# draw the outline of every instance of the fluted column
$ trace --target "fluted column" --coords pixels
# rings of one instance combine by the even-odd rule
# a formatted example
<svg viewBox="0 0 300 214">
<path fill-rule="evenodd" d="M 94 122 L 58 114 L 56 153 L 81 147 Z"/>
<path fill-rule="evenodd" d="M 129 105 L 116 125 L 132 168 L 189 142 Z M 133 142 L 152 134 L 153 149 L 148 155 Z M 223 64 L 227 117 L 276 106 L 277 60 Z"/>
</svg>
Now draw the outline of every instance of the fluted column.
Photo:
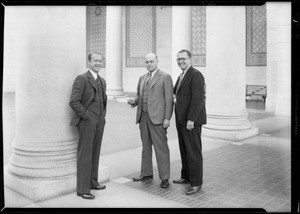
<svg viewBox="0 0 300 214">
<path fill-rule="evenodd" d="M 287 2 L 268 2 L 267 5 L 267 75 L 267 88 L 266 111 L 278 115 L 287 116 L 291 116 L 291 3 Z"/>
<path fill-rule="evenodd" d="M 248 114 L 245 107 L 245 84 L 246 80 L 245 59 L 245 6 L 231 6 L 221 7 L 209 6 L 206 11 L 207 17 L 207 48 L 206 81 L 207 101 L 206 105 L 207 111 L 207 124 L 203 128 L 203 136 L 214 137 L 231 140 L 241 140 L 256 135 L 259 130 L 251 125 L 247 118 Z"/>
<path fill-rule="evenodd" d="M 176 61 L 177 55 L 177 54 L 180 50 L 185 49 L 191 51 L 192 33 L 192 20 L 191 16 L 192 12 L 191 6 L 172 6 L 172 60 L 172 77 L 175 85 L 175 82 L 182 71 L 181 70 L 178 66 Z"/>
<path fill-rule="evenodd" d="M 69 125 L 73 112 L 69 105 L 69 100 L 74 79 L 79 74 L 85 72 L 86 54 L 85 40 L 86 30 L 85 24 L 86 14 L 86 7 L 67 7 L 47 6 L 19 7 L 9 7 L 7 11 L 9 19 L 5 22 L 14 26 L 13 40 L 15 45 L 14 61 L 16 70 L 15 77 L 16 130 L 14 140 L 12 144 L 13 151 L 10 157 L 5 178 L 5 185 L 25 196 L 35 201 L 39 201 L 76 190 L 77 130 Z"/>
<path fill-rule="evenodd" d="M 106 35 L 106 69 L 107 91 L 107 96 L 118 96 L 123 95 L 122 64 L 122 6 L 107 6 Z"/>
</svg>

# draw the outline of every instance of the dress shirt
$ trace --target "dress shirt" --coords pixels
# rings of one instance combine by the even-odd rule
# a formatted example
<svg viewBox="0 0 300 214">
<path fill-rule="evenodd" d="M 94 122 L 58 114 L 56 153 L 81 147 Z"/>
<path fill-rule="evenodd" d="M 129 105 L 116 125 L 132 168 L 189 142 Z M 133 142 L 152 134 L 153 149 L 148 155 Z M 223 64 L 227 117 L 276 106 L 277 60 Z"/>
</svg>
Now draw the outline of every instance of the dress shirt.
<svg viewBox="0 0 300 214">
<path fill-rule="evenodd" d="M 98 73 L 95 72 L 89 69 L 89 70 L 93 76 L 95 80 L 96 82 L 97 80 Z"/>
<path fill-rule="evenodd" d="M 149 72 L 151 75 L 151 80 L 157 71 L 158 69 L 157 67 L 157 69 L 152 72 L 153 73 Z"/>
<path fill-rule="evenodd" d="M 190 65 L 186 70 L 182 72 L 183 76 L 184 79 L 184 76 L 189 68 L 192 66 Z"/>
</svg>

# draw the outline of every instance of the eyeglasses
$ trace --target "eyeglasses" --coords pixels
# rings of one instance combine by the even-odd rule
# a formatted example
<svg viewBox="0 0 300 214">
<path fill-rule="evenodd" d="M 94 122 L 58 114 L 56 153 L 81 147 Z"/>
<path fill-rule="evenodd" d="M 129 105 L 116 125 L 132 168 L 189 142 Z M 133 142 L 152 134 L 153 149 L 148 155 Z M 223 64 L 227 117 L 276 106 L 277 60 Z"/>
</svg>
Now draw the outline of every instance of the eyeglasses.
<svg viewBox="0 0 300 214">
<path fill-rule="evenodd" d="M 184 61 L 190 58 L 177 58 L 176 61 L 178 62 L 180 61 Z"/>
</svg>

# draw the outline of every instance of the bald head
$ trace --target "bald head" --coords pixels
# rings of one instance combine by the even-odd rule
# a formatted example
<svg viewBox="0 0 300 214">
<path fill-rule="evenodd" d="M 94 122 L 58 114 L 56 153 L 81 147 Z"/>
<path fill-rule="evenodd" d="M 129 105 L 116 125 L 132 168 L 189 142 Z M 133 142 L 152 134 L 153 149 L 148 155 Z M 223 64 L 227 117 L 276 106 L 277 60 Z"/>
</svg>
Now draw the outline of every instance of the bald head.
<svg viewBox="0 0 300 214">
<path fill-rule="evenodd" d="M 145 64 L 148 71 L 152 72 L 156 70 L 157 69 L 158 59 L 156 55 L 157 54 L 151 53 L 150 53 L 146 55 L 145 58 Z"/>
<path fill-rule="evenodd" d="M 154 58 L 158 59 L 156 55 L 157 54 L 151 53 L 148 54 L 144 57 L 147 58 Z"/>
</svg>

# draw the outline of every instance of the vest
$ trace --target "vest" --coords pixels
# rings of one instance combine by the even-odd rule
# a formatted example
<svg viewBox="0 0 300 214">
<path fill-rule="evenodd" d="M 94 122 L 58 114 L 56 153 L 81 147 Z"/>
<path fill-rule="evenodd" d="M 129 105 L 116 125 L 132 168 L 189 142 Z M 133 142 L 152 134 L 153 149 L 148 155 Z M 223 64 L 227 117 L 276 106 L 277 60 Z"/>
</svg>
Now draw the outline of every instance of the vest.
<svg viewBox="0 0 300 214">
<path fill-rule="evenodd" d="M 149 79 L 148 82 L 145 82 L 143 90 L 142 99 L 142 111 L 147 112 L 148 112 L 147 105 L 148 97 L 148 93 L 151 81 L 151 79 Z"/>
<path fill-rule="evenodd" d="M 94 99 L 91 102 L 88 108 L 88 110 L 93 112 L 97 115 L 100 116 L 102 113 L 104 109 L 103 98 L 103 94 L 101 84 L 100 78 L 97 78 L 97 81 L 93 80 L 96 82 L 96 91 Z"/>
</svg>

